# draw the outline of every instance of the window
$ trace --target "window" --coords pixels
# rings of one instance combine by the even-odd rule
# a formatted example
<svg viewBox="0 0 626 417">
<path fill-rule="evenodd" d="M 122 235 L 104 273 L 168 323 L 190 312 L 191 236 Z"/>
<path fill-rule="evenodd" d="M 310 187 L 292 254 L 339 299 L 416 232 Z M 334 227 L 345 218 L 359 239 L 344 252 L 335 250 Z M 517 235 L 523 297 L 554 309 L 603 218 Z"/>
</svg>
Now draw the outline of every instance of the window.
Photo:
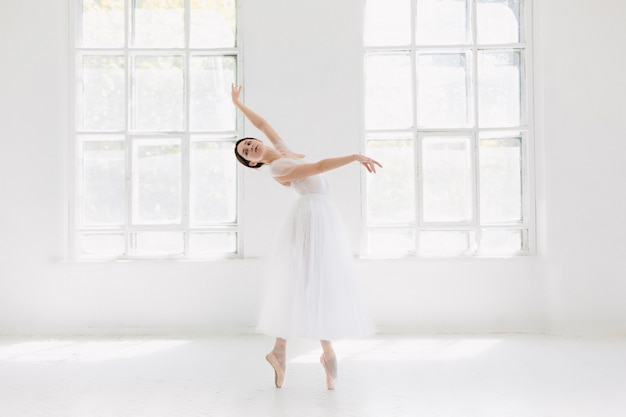
<svg viewBox="0 0 626 417">
<path fill-rule="evenodd" d="M 234 142 L 241 133 L 235 110 L 230 101 L 230 85 L 238 79 L 239 67 L 235 0 L 76 0 L 74 9 L 75 65 L 75 112 L 72 145 L 74 172 L 71 251 L 76 258 L 106 258 L 161 257 L 206 258 L 239 254 L 237 172 L 232 150 Z"/>
<path fill-rule="evenodd" d="M 529 105 L 530 94 L 528 26 L 529 4 L 523 0 L 366 0 L 364 40 L 365 92 L 365 149 L 368 155 L 381 161 L 385 168 L 374 176 L 367 176 L 364 206 L 366 225 L 364 252 L 369 256 L 451 256 L 465 255 L 492 256 L 530 254 L 533 250 L 532 139 Z"/>
</svg>

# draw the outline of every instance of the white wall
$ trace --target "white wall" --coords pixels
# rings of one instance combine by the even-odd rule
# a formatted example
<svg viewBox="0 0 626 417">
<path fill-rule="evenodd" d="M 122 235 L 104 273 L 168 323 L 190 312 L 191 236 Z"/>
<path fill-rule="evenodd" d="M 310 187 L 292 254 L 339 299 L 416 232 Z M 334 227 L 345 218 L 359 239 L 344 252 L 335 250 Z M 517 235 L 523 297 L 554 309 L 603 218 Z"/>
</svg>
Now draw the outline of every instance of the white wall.
<svg viewBox="0 0 626 417">
<path fill-rule="evenodd" d="M 626 179 L 626 80 L 623 70 L 626 66 L 626 27 L 623 23 L 626 18 L 626 3 L 619 0 L 594 1 L 537 1 L 539 27 L 536 36 L 540 54 L 538 108 L 540 135 L 543 145 L 543 162 L 545 189 L 545 251 L 546 267 L 544 273 L 550 326 L 561 331 L 608 332 L 626 333 L 626 238 L 626 187 L 624 183 Z"/>
<path fill-rule="evenodd" d="M 539 256 L 509 259 L 359 261 L 358 266 L 379 327 L 383 331 L 446 332 L 545 332 L 579 334 L 626 334 L 625 204 L 626 180 L 625 100 L 626 32 L 626 2 L 612 0 L 535 0 L 535 63 Z M 0 333 L 133 332 L 209 331 L 250 329 L 254 325 L 266 248 L 277 219 L 276 202 L 288 203 L 292 196 L 260 172 L 245 172 L 246 195 L 244 205 L 247 260 L 211 262 L 160 262 L 64 263 L 66 220 L 68 108 L 68 7 L 65 0 L 0 3 L 0 130 L 4 144 L 0 162 Z M 245 100 L 270 120 L 284 137 L 312 158 L 360 151 L 361 96 L 360 31 L 361 0 L 333 1 L 242 0 L 241 24 L 245 43 Z M 330 174 L 331 190 L 347 223 L 356 250 L 359 238 L 359 168 L 355 165 Z"/>
</svg>

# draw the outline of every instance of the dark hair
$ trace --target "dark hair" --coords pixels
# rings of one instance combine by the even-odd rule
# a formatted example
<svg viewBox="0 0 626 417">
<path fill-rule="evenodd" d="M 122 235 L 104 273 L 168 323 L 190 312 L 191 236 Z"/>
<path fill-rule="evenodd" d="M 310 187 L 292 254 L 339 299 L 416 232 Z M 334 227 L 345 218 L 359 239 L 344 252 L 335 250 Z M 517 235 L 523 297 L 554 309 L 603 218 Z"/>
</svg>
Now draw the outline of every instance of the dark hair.
<svg viewBox="0 0 626 417">
<path fill-rule="evenodd" d="M 247 167 L 257 169 L 255 168 L 259 168 L 265 164 L 260 162 L 259 162 L 255 165 L 250 165 L 250 161 L 249 161 L 244 158 L 237 152 L 237 148 L 240 143 L 245 140 L 260 140 L 255 138 L 249 137 L 244 137 L 246 138 L 239 139 L 236 143 L 234 148 L 234 152 L 236 157 L 239 162 Z"/>
</svg>

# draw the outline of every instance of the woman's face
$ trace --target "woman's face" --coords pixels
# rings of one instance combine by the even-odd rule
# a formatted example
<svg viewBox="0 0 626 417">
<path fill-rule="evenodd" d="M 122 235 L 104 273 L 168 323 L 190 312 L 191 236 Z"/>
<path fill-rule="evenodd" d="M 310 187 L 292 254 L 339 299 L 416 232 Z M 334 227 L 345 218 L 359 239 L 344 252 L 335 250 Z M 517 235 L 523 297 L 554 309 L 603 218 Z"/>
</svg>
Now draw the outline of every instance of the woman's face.
<svg viewBox="0 0 626 417">
<path fill-rule="evenodd" d="M 255 165 L 257 163 L 261 161 L 263 152 L 264 145 L 262 141 L 255 139 L 247 139 L 242 141 L 241 141 L 237 147 L 238 154 L 250 162 L 251 165 Z"/>
</svg>

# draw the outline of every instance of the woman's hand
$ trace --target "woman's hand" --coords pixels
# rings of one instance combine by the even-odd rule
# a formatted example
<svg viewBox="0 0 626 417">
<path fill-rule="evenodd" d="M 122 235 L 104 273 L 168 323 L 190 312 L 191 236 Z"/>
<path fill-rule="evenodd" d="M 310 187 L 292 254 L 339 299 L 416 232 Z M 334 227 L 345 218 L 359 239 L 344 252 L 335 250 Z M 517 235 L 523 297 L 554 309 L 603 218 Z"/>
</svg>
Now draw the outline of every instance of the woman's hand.
<svg viewBox="0 0 626 417">
<path fill-rule="evenodd" d="M 362 164 L 370 173 L 375 173 L 376 171 L 376 166 L 382 168 L 382 165 L 378 162 L 366 156 L 358 154 L 355 154 L 355 160 Z"/>
<path fill-rule="evenodd" d="M 238 86 L 233 83 L 232 85 L 231 83 L 231 95 L 232 101 L 236 106 L 240 101 L 240 95 L 242 88 L 242 86 Z"/>
</svg>

